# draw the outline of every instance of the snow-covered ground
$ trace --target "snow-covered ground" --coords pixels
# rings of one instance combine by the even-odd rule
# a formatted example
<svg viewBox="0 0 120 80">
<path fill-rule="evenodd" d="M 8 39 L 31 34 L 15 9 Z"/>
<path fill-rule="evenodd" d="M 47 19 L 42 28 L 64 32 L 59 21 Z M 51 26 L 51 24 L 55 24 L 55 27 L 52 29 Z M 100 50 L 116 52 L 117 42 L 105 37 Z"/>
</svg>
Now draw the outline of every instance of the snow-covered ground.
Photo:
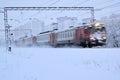
<svg viewBox="0 0 120 80">
<path fill-rule="evenodd" d="M 0 48 L 0 80 L 120 80 L 120 49 L 118 48 L 90 48 L 92 49 L 86 48 L 87 49 L 79 48 L 13 48 L 11 53 L 6 53 L 5 49 L 4 48 Z"/>
</svg>

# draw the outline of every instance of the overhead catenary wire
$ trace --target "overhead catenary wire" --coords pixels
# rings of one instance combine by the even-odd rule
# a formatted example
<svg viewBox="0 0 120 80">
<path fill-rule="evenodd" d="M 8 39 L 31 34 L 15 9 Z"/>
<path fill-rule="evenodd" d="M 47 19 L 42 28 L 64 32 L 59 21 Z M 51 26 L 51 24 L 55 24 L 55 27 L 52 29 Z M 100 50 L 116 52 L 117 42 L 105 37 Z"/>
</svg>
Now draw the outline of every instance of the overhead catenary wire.
<svg viewBox="0 0 120 80">
<path fill-rule="evenodd" d="M 120 2 L 115 3 L 110 5 L 105 6 L 101 8 L 95 9 L 97 10 L 101 10 L 114 7 L 120 6 Z"/>
<path fill-rule="evenodd" d="M 52 3 L 48 5 L 48 7 L 53 5 L 61 1 L 62 0 L 57 0 Z M 41 13 L 40 12 L 40 11 L 30 16 L 31 17 L 35 16 Z M 90 1 L 91 0 L 86 0 L 84 1 L 82 1 L 81 4 L 86 3 L 86 1 Z M 50 0 L 45 3 L 50 3 L 51 0 Z M 77 4 L 77 5 L 81 5 L 79 4 L 81 3 Z M 59 11 L 59 13 L 60 13 L 60 12 Z"/>
<path fill-rule="evenodd" d="M 48 5 L 48 7 L 49 7 L 61 1 L 62 0 L 58 0 Z M 40 12 L 40 11 L 35 14 L 36 15 L 40 13 Z M 52 0 L 48 1 L 49 2 Z M 33 14 L 33 16 L 34 16 L 34 15 Z"/>
<path fill-rule="evenodd" d="M 120 9 L 118 10 L 116 10 L 109 13 L 113 14 L 111 13 L 116 12 L 115 14 L 119 14 L 120 13 Z M 104 14 L 98 14 L 97 16 L 102 16 Z M 103 16 L 104 17 L 106 15 Z M 108 16 L 107 14 L 106 16 Z"/>
<path fill-rule="evenodd" d="M 57 0 L 52 3 L 47 6 L 49 7 L 61 1 L 62 0 Z M 41 13 L 40 12 L 39 10 L 38 12 L 30 16 L 31 17 L 35 16 Z M 46 2 L 46 4 L 51 2 L 51 0 L 50 0 Z M 23 21 L 25 21 L 29 18 L 27 18 Z"/>
<path fill-rule="evenodd" d="M 72 7 L 76 7 L 81 5 L 91 0 L 85 0 L 76 4 L 72 5 Z M 64 11 L 60 11 L 60 13 L 62 12 Z"/>
<path fill-rule="evenodd" d="M 95 9 L 96 11 L 100 11 L 105 9 L 109 9 L 120 6 L 120 2 L 118 2 L 116 3 L 102 7 L 102 8 Z M 100 14 L 96 16 L 102 16 L 103 14 L 102 15 Z M 115 12 L 119 12 L 117 11 L 112 11 Z M 110 13 L 111 13 L 111 12 L 110 11 Z"/>
<path fill-rule="evenodd" d="M 48 5 L 51 6 L 61 1 L 59 0 L 57 0 L 52 3 Z M 83 4 L 87 2 L 85 1 L 89 1 L 91 0 L 86 0 L 82 2 L 77 4 L 77 5 L 75 6 L 80 5 L 83 3 Z M 37 15 L 41 12 L 40 11 L 35 14 L 30 17 L 32 17 Z M 104 7 L 100 9 L 103 9 L 107 7 L 107 6 Z M 116 6 L 115 3 L 114 6 Z M 109 1 L 111 2 L 112 0 Z M 48 2 L 50 2 L 49 0 Z M 106 0 L 106 2 L 107 2 L 107 1 Z M 111 6 L 111 5 L 110 4 L 110 6 Z M 59 11 L 59 13 L 60 13 L 60 12 Z"/>
<path fill-rule="evenodd" d="M 109 5 L 99 8 L 95 9 L 95 11 L 100 11 L 104 9 L 107 9 L 120 6 L 120 2 L 119 2 Z M 108 2 L 106 3 L 111 2 L 115 0 L 109 0 L 105 1 L 98 4 L 105 4 L 106 2 Z M 81 15 L 86 15 L 88 13 L 86 12 L 87 13 L 83 14 Z M 89 0 L 85 0 L 87 1 Z"/>
<path fill-rule="evenodd" d="M 76 6 L 74 7 L 79 6 L 91 0 L 86 0 L 84 1 L 83 1 L 79 3 L 73 5 L 73 7 Z"/>
<path fill-rule="evenodd" d="M 76 7 L 78 5 L 84 4 L 85 3 L 91 0 L 84 0 L 86 1 L 82 1 L 82 2 L 77 4 L 76 6 L 74 4 L 73 8 L 75 6 Z M 49 7 L 61 1 L 62 0 L 58 0 L 48 5 L 48 7 Z M 40 11 L 35 14 L 31 16 L 33 16 L 36 15 L 40 13 Z M 61 13 L 63 11 L 58 12 Z M 48 2 L 49 2 L 49 1 L 48 0 Z"/>
<path fill-rule="evenodd" d="M 79 3 L 73 5 L 73 7 L 76 6 L 74 7 L 82 5 L 92 0 L 86 0 L 84 1 L 83 1 Z M 90 12 L 85 12 L 85 13 L 77 15 L 78 16 L 84 15 L 89 13 Z"/>
<path fill-rule="evenodd" d="M 100 6 L 106 4 L 107 4 L 114 1 L 115 0 L 109 0 L 100 2 L 99 3 Z M 92 5 L 94 6 L 98 6 L 98 4 L 94 4 L 96 5 Z"/>
<path fill-rule="evenodd" d="M 43 6 L 46 4 L 50 3 L 52 1 L 50 0 L 46 2 L 42 4 L 45 4 Z"/>
<path fill-rule="evenodd" d="M 58 0 L 54 2 L 49 5 L 50 6 L 51 6 L 61 1 L 62 0 Z M 76 4 L 78 5 L 83 4 L 91 0 L 84 0 L 86 1 L 81 1 L 83 2 Z M 59 13 L 63 12 L 64 11 L 60 11 Z M 87 11 L 87 13 L 88 13 L 88 12 Z"/>
<path fill-rule="evenodd" d="M 58 0 L 54 2 L 49 5 L 49 7 L 61 1 L 62 0 Z"/>
</svg>

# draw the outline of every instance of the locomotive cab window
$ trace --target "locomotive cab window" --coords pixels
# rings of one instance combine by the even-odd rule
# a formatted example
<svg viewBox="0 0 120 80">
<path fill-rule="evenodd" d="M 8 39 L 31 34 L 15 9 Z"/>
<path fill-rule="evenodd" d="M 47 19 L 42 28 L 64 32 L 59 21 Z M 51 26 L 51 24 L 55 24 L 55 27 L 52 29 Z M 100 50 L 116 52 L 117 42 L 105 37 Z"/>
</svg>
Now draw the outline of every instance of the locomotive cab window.
<svg viewBox="0 0 120 80">
<path fill-rule="evenodd" d="M 100 32 L 106 31 L 105 28 L 106 27 L 102 27 L 100 31 L 102 31 Z"/>
<path fill-rule="evenodd" d="M 90 30 L 89 32 L 89 29 L 84 29 L 84 33 L 87 34 L 89 34 Z"/>
<path fill-rule="evenodd" d="M 94 31 L 97 32 L 104 32 L 105 30 L 105 28 L 103 26 L 102 28 L 98 28 Z"/>
</svg>

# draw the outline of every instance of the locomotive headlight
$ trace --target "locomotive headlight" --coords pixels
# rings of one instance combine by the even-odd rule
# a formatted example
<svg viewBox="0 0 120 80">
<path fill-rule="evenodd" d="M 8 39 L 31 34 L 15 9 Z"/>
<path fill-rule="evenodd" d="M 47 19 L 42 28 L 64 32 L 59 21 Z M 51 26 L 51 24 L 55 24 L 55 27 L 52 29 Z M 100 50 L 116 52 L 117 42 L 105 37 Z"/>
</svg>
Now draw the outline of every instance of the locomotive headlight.
<svg viewBox="0 0 120 80">
<path fill-rule="evenodd" d="M 89 37 L 91 38 L 89 39 L 94 41 L 95 39 L 95 37 Z"/>
<path fill-rule="evenodd" d="M 106 37 L 104 36 L 101 38 L 106 39 Z"/>
<path fill-rule="evenodd" d="M 96 27 L 100 26 L 100 23 L 97 22 L 97 24 L 96 22 L 94 26 Z"/>
<path fill-rule="evenodd" d="M 94 27 L 97 29 L 101 29 L 102 28 L 101 23 L 98 22 L 94 24 Z"/>
</svg>

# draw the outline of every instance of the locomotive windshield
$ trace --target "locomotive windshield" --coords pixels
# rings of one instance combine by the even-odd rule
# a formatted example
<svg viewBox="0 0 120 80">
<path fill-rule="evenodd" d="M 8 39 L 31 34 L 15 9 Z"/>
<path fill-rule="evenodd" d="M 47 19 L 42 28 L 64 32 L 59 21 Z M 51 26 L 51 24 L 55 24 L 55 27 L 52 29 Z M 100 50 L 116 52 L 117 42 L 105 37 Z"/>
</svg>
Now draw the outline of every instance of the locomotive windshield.
<svg viewBox="0 0 120 80">
<path fill-rule="evenodd" d="M 101 32 L 105 32 L 106 31 L 104 27 L 100 28 L 99 28 L 95 30 L 96 32 L 100 31 Z"/>
<path fill-rule="evenodd" d="M 103 24 L 101 24 L 97 22 L 98 23 L 93 24 L 92 27 L 91 31 L 92 33 L 97 32 L 106 32 L 106 30 Z"/>
<path fill-rule="evenodd" d="M 106 32 L 106 31 L 105 27 L 101 27 L 103 28 L 99 28 L 95 29 L 97 28 L 92 28 L 91 31 L 91 33 L 100 32 Z"/>
</svg>

